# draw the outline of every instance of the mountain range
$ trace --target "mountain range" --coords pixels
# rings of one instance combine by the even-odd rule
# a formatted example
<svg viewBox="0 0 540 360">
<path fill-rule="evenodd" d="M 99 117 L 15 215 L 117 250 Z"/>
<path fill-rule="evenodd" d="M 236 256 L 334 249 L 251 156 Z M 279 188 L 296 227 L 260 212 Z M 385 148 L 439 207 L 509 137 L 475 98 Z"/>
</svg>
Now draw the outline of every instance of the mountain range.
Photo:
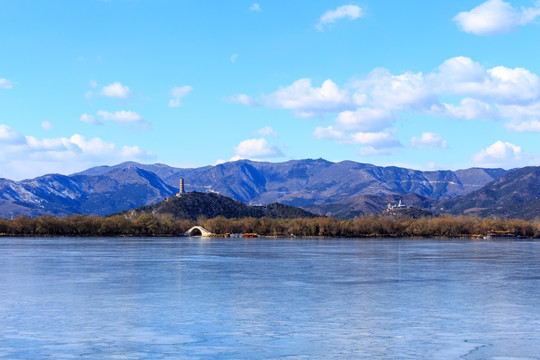
<svg viewBox="0 0 540 360">
<path fill-rule="evenodd" d="M 534 201 L 540 197 L 540 192 L 535 186 L 540 180 L 537 167 L 533 167 L 511 170 L 474 168 L 454 171 L 422 171 L 390 166 L 384 167 L 350 161 L 332 162 L 321 159 L 307 159 L 275 163 L 244 160 L 197 168 L 177 168 L 162 164 L 143 164 L 128 162 L 112 166 L 99 166 L 71 175 L 50 174 L 33 179 L 18 181 L 0 178 L 0 216 L 6 218 L 20 215 L 35 216 L 47 214 L 59 216 L 80 213 L 104 215 L 156 203 L 175 194 L 178 190 L 179 179 L 184 178 L 186 190 L 207 193 L 217 193 L 251 205 L 269 204 L 274 202 L 301 207 L 318 214 L 348 218 L 384 209 L 389 202 L 397 202 L 400 198 L 405 204 L 436 212 L 463 213 L 475 213 L 481 215 L 492 215 L 513 216 L 511 210 L 503 212 L 521 200 L 519 209 L 533 207 L 523 213 L 529 218 L 537 214 Z M 525 174 L 531 186 L 518 185 Z M 511 195 L 496 195 L 514 189 Z"/>
<path fill-rule="evenodd" d="M 133 167 L 154 173 L 168 185 L 177 188 L 180 177 L 184 177 L 187 191 L 214 192 L 251 204 L 263 204 L 279 202 L 295 206 L 309 206 L 339 201 L 357 195 L 382 195 L 414 193 L 435 200 L 452 198 L 479 189 L 487 183 L 504 175 L 508 171 L 501 169 L 486 169 L 476 168 L 454 171 L 421 171 L 395 167 L 384 167 L 348 161 L 334 163 L 321 159 L 305 159 L 280 163 L 258 162 L 244 160 L 192 169 L 180 169 L 161 164 L 145 165 L 134 163 L 124 163 L 110 167 L 98 167 L 89 169 L 77 175 L 94 176 L 106 176 L 115 170 Z"/>
</svg>

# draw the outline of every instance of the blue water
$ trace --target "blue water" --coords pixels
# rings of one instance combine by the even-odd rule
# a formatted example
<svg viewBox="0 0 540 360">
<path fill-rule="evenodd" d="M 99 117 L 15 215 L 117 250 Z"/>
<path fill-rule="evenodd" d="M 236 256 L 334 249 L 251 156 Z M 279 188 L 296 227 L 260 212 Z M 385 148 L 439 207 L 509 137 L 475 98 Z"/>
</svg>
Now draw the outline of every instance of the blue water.
<svg viewBox="0 0 540 360">
<path fill-rule="evenodd" d="M 101 238 L 0 238 L 0 359 L 469 359 L 540 359 L 540 243 L 524 241 L 477 242 L 465 240 L 297 239 L 234 239 L 160 238 L 138 239 Z"/>
</svg>

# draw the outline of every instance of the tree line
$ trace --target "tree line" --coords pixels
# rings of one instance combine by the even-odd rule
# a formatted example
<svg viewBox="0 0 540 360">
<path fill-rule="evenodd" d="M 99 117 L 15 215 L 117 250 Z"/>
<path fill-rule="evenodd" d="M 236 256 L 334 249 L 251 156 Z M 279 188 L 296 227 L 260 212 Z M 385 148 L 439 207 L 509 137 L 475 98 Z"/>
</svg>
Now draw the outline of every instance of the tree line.
<svg viewBox="0 0 540 360">
<path fill-rule="evenodd" d="M 228 219 L 221 216 L 209 219 L 202 217 L 197 220 L 177 219 L 167 215 L 143 214 L 133 219 L 120 215 L 105 217 L 89 215 L 73 215 L 65 217 L 42 216 L 35 218 L 19 217 L 12 220 L 0 219 L 0 235 L 7 236 L 178 236 L 197 224 L 216 234 L 237 233 L 256 233 L 263 236 L 287 237 L 292 236 L 361 237 L 470 237 L 474 235 L 485 235 L 491 231 L 509 231 L 522 237 L 532 237 L 540 233 L 540 222 L 533 222 L 517 219 L 493 219 L 463 216 L 446 216 L 416 219 L 367 216 L 352 220 L 345 220 L 325 217 L 288 219 L 256 218 L 249 217 Z"/>
</svg>

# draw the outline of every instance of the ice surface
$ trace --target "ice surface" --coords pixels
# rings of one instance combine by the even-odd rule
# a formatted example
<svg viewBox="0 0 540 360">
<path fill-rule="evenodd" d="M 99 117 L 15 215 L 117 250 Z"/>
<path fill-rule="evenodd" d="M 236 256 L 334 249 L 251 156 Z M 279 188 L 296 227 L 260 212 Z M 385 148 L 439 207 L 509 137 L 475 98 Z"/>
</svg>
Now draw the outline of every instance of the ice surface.
<svg viewBox="0 0 540 360">
<path fill-rule="evenodd" d="M 463 240 L 301 239 L 215 239 L 210 241 L 191 238 L 115 239 L 103 238 L 56 238 L 48 239 L 0 238 L 0 359 L 274 359 L 460 359 L 521 360 L 540 359 L 540 242 L 475 242 Z"/>
</svg>

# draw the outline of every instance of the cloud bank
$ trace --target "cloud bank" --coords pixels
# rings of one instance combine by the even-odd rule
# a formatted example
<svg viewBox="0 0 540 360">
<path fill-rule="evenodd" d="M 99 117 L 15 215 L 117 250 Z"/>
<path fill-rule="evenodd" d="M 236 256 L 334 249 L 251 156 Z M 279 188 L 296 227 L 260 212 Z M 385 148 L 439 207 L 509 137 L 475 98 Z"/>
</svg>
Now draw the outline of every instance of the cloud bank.
<svg viewBox="0 0 540 360">
<path fill-rule="evenodd" d="M 360 153 L 374 155 L 386 154 L 403 146 L 395 136 L 395 119 L 406 119 L 408 114 L 459 120 L 497 121 L 509 131 L 540 133 L 540 77 L 527 69 L 498 66 L 487 68 L 467 57 L 459 56 L 446 60 L 434 71 L 426 74 L 409 72 L 394 75 L 388 69 L 376 68 L 365 76 L 354 78 L 342 87 L 329 79 L 317 86 L 308 78 L 296 80 L 292 84 L 280 87 L 272 93 L 254 97 L 242 94 L 229 98 L 230 101 L 247 105 L 290 110 L 295 116 L 305 118 L 334 116 L 332 125 L 326 126 L 317 126 L 313 133 L 315 139 L 328 140 L 347 145 L 361 145 Z M 408 145 L 417 148 L 443 148 L 448 146 L 447 142 L 436 134 L 425 132 L 419 137 L 412 138 Z"/>
<path fill-rule="evenodd" d="M 83 170 L 93 166 L 106 164 L 111 165 L 128 160 L 145 162 L 155 159 L 155 155 L 141 149 L 137 146 L 120 146 L 97 137 L 89 139 L 79 134 L 75 134 L 69 137 L 51 138 L 39 138 L 21 134 L 7 125 L 0 124 L 0 162 L 2 170 L 10 174 L 10 178 L 17 180 L 25 178 L 31 178 L 48 173 L 61 173 L 65 174 Z"/>
</svg>

